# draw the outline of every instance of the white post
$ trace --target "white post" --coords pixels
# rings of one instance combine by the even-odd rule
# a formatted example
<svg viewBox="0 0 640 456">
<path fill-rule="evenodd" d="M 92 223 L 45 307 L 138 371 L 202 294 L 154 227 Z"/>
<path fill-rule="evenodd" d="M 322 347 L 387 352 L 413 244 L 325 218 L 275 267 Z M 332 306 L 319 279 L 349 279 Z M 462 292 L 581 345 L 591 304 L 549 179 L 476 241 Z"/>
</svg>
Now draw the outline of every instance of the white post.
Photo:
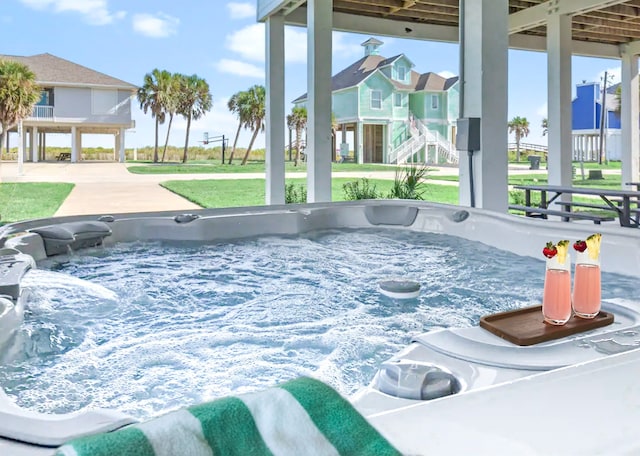
<svg viewBox="0 0 640 456">
<path fill-rule="evenodd" d="M 571 83 L 571 16 L 552 13 L 547 18 L 548 92 L 548 182 L 552 185 L 570 186 L 572 182 L 572 156 L 568 152 L 571 146 L 572 122 L 571 99 L 572 88 Z"/>
<path fill-rule="evenodd" d="M 124 144 L 125 136 L 124 138 L 125 129 L 123 128 L 122 127 L 118 133 L 118 160 L 120 163 L 124 163 L 124 154 L 125 142 Z"/>
<path fill-rule="evenodd" d="M 77 127 L 73 126 L 71 130 L 72 141 L 71 146 L 71 162 L 75 162 L 74 163 L 78 161 L 78 146 L 79 148 L 78 141 Z"/>
<path fill-rule="evenodd" d="M 638 55 L 631 55 L 625 52 L 622 56 L 621 79 L 621 146 L 622 150 L 621 155 L 622 169 L 621 173 L 623 188 L 631 189 L 631 186 L 625 186 L 624 184 L 630 182 L 640 182 L 640 128 L 638 122 L 640 115 L 639 98 L 639 90 Z"/>
<path fill-rule="evenodd" d="M 356 135 L 355 133 L 356 138 L 355 143 L 356 141 L 356 149 L 355 154 L 357 158 L 357 163 L 361 164 L 364 163 L 364 153 L 363 144 L 364 138 L 363 125 L 362 121 L 358 120 L 356 126 Z"/>
<path fill-rule="evenodd" d="M 331 90 L 332 34 L 333 0 L 307 0 L 307 53 L 308 129 L 307 198 L 308 202 L 324 202 L 331 201 L 331 163 L 332 159 L 331 144 L 331 102 L 332 94 Z"/>
<path fill-rule="evenodd" d="M 24 163 L 24 152 L 25 154 L 24 145 L 23 124 L 22 119 L 19 119 L 17 127 L 18 143 L 17 172 L 18 176 L 22 176 L 24 173 L 23 165 Z"/>
<path fill-rule="evenodd" d="M 267 128 L 266 135 L 266 183 L 265 194 L 266 204 L 285 204 L 285 165 L 284 161 L 285 141 L 284 127 L 285 123 L 284 101 L 285 93 L 284 79 L 285 75 L 284 48 L 284 16 L 278 14 L 269 17 L 266 21 L 266 124 Z"/>
<path fill-rule="evenodd" d="M 481 149 L 474 152 L 472 159 L 475 206 L 499 212 L 506 212 L 508 204 L 507 180 L 508 164 L 507 152 L 508 146 L 507 111 L 508 37 L 508 0 L 475 0 L 465 2 L 463 14 L 464 42 L 460 48 L 464 64 L 464 72 L 461 76 L 461 81 L 464 86 L 464 117 L 481 117 Z M 467 154 L 460 156 L 459 175 L 459 200 L 461 205 L 471 206 L 471 171 Z"/>
<path fill-rule="evenodd" d="M 39 136 L 38 127 L 34 126 L 32 129 L 31 135 L 31 139 L 32 155 L 33 162 L 38 162 L 40 157 L 39 158 L 40 153 Z"/>
</svg>

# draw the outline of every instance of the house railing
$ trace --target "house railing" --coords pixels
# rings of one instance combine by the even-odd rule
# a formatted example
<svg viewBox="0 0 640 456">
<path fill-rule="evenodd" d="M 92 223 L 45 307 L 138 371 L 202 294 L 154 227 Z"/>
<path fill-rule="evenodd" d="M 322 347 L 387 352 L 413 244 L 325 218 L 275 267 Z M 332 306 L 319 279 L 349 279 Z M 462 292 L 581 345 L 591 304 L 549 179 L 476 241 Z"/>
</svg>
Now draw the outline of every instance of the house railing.
<svg viewBox="0 0 640 456">
<path fill-rule="evenodd" d="M 424 146 L 424 138 L 422 135 L 416 136 L 412 136 L 405 141 L 399 146 L 392 151 L 389 155 L 389 163 L 394 163 L 398 164 L 402 163 L 406 163 L 410 157 L 412 157 L 420 151 Z"/>
<path fill-rule="evenodd" d="M 543 145 L 527 143 L 522 143 L 521 141 L 520 146 L 520 152 L 532 152 L 530 151 L 538 152 L 542 152 L 546 154 L 548 151 L 548 147 Z M 517 143 L 513 142 L 514 143 L 508 143 L 508 151 L 517 151 Z"/>
<path fill-rule="evenodd" d="M 44 119 L 53 119 L 53 106 L 37 105 L 35 105 L 32 114 L 31 118 Z"/>
<path fill-rule="evenodd" d="M 426 138 L 426 146 L 430 146 L 435 147 L 438 164 L 442 160 L 447 163 L 454 164 L 458 164 L 459 156 L 458 152 L 453 144 L 436 130 L 431 130 L 420 120 L 415 120 L 419 130 Z"/>
<path fill-rule="evenodd" d="M 457 164 L 458 162 L 458 152 L 453 144 L 437 131 L 432 131 L 421 121 L 414 118 L 408 128 L 411 136 L 389 154 L 389 163 L 405 163 L 412 160 L 423 148 L 427 154 L 430 150 L 434 150 L 436 155 L 434 158 L 437 163 L 443 162 Z"/>
</svg>

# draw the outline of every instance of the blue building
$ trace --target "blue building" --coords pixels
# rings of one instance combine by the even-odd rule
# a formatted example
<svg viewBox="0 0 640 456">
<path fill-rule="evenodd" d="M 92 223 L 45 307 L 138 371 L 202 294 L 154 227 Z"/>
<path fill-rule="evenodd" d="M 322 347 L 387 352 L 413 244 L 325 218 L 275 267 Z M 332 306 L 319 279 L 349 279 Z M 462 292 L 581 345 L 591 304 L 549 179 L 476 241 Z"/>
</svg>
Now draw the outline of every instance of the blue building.
<svg viewBox="0 0 640 456">
<path fill-rule="evenodd" d="M 593 82 L 584 82 L 576 86 L 576 96 L 572 103 L 573 160 L 597 161 L 600 149 L 600 129 L 602 118 L 602 91 L 599 83 Z M 610 160 L 621 160 L 621 120 L 618 108 L 618 99 L 616 95 L 618 84 L 608 87 L 605 101 L 604 148 L 606 152 L 606 158 Z"/>
</svg>

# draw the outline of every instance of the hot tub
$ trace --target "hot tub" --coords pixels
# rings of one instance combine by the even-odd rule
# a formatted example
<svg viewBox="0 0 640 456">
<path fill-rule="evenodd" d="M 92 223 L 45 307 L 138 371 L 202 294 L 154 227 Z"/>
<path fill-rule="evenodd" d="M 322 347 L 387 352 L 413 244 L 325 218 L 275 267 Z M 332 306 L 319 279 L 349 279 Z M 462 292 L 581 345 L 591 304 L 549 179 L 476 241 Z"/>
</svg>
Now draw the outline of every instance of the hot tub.
<svg viewBox="0 0 640 456">
<path fill-rule="evenodd" d="M 97 246 L 142 240 L 191 241 L 225 241 L 267 235 L 291 235 L 329 229 L 386 229 L 445 234 L 474 241 L 519 255 L 539 258 L 541 248 L 548 240 L 583 239 L 596 230 L 593 224 L 532 220 L 468 208 L 412 201 L 364 201 L 342 203 L 293 205 L 197 211 L 189 214 L 173 212 L 54 218 L 13 224 L 0 228 L 0 242 L 15 255 L 23 255 L 37 263 L 53 256 Z M 443 438 L 424 441 L 415 430 L 403 434 L 398 423 L 418 419 L 425 427 L 437 419 L 430 410 L 446 408 L 447 400 L 463 410 L 468 400 L 470 411 L 484 395 L 500 402 L 490 390 L 504 388 L 511 401 L 517 396 L 526 402 L 528 384 L 547 384 L 546 376 L 578 376 L 581 388 L 586 389 L 590 373 L 600 369 L 624 372 L 639 368 L 637 330 L 640 301 L 636 296 L 621 296 L 603 306 L 616 315 L 616 325 L 583 335 L 537 346 L 525 355 L 505 342 L 479 328 L 450 328 L 415 336 L 408 347 L 389 360 L 390 365 L 431 365 L 443 372 L 440 377 L 451 393 L 420 402 L 379 389 L 380 372 L 370 385 L 354 396 L 353 403 L 402 451 L 414 453 L 441 445 Z M 13 451 L 7 454 L 51 454 L 52 449 L 36 445 L 54 446 L 80 433 L 112 429 L 133 420 L 114 411 L 81 412 L 74 415 L 53 417 L 20 410 L 5 398 L 1 402 L 0 435 L 13 440 L 0 440 L 0 450 Z M 596 228 L 603 234 L 602 270 L 640 278 L 640 237 L 635 229 L 603 225 Z M 507 434 L 495 431 L 492 436 L 512 443 L 504 448 L 540 448 L 537 433 L 513 443 Z M 636 389 L 618 392 L 615 397 L 623 403 L 631 404 L 640 397 Z M 17 291 L 11 304 L 19 308 L 19 278 L 11 284 Z M 630 407 L 621 411 L 636 419 L 639 411 Z M 593 439 L 587 436 L 581 442 L 587 450 Z M 452 424 L 450 439 L 456 439 L 457 431 Z M 487 421 L 500 418 L 489 412 Z M 570 425 L 566 433 L 580 431 Z M 80 421 L 86 425 L 81 429 L 75 428 Z M 624 356 L 624 362 L 609 361 Z M 612 425 L 599 419 L 600 426 Z M 595 385 L 590 395 L 600 391 Z M 15 325 L 19 321 L 19 317 L 8 324 Z"/>
</svg>

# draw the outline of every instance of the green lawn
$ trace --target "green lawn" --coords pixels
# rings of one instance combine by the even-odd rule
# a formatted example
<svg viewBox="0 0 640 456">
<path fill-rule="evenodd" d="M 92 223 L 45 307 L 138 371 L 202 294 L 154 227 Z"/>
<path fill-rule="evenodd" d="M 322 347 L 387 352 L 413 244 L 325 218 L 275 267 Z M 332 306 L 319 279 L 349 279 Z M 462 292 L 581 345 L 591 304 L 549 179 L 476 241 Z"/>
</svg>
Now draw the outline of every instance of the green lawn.
<svg viewBox="0 0 640 456">
<path fill-rule="evenodd" d="M 265 164 L 263 161 L 257 162 L 250 162 L 243 166 L 238 163 L 230 165 L 223 165 L 219 162 L 215 163 L 211 162 L 199 164 L 177 164 L 173 163 L 159 164 L 153 164 L 137 166 L 131 166 L 127 168 L 129 172 L 136 174 L 197 174 L 220 173 L 265 173 Z M 376 171 L 393 171 L 397 169 L 397 166 L 370 164 L 332 163 L 332 172 L 346 172 L 361 171 L 365 172 Z M 307 168 L 306 163 L 301 163 L 296 168 L 291 161 L 285 163 L 285 172 L 306 172 Z"/>
<path fill-rule="evenodd" d="M 259 205 L 265 204 L 265 183 L 264 179 L 235 180 L 228 180 L 168 181 L 161 184 L 166 188 L 205 208 L 214 208 Z M 454 204 L 458 203 L 458 188 L 453 186 L 427 184 L 424 196 L 425 200 Z M 345 201 L 343 185 L 348 182 L 352 182 L 357 179 L 341 178 L 333 178 L 332 183 L 332 201 Z M 387 194 L 394 182 L 389 180 L 370 179 L 369 183 L 376 186 L 377 190 Z M 288 179 L 287 182 L 296 185 L 306 185 L 306 179 Z"/>
<path fill-rule="evenodd" d="M 49 217 L 53 215 L 61 205 L 74 187 L 74 184 L 64 183 L 0 183 L 0 224 L 9 223 L 27 219 L 33 219 Z"/>
</svg>

